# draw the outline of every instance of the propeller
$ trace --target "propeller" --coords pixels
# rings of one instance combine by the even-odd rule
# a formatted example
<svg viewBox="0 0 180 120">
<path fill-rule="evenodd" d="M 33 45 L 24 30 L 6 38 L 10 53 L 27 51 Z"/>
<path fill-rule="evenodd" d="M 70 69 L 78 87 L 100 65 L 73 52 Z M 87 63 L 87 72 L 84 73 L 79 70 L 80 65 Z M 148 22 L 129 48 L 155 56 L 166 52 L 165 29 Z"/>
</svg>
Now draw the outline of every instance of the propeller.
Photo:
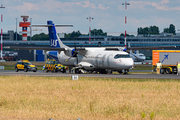
<svg viewBox="0 0 180 120">
<path fill-rule="evenodd" d="M 73 57 L 76 57 L 76 63 L 77 61 L 76 66 L 78 65 L 78 57 L 77 56 L 78 52 L 76 48 L 76 44 L 74 40 L 74 44 L 75 48 L 73 50 L 72 48 L 71 54 L 72 56 L 66 60 L 64 61 L 67 61 Z"/>
<path fill-rule="evenodd" d="M 74 43 L 75 47 L 73 57 L 76 57 L 76 66 L 78 66 L 78 57 L 77 56 L 78 52 L 76 48 L 76 44 L 74 39 Z"/>
</svg>

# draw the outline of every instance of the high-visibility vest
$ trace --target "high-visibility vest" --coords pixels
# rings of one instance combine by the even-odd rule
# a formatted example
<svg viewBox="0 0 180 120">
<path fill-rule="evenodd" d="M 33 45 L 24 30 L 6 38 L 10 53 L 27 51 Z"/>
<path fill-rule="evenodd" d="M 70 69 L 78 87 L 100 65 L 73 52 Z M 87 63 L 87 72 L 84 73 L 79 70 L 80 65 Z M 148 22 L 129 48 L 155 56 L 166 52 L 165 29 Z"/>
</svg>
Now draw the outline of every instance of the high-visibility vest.
<svg viewBox="0 0 180 120">
<path fill-rule="evenodd" d="M 180 64 L 177 64 L 177 68 L 180 68 Z"/>
<path fill-rule="evenodd" d="M 162 67 L 162 63 L 157 63 L 157 68 L 161 68 Z"/>
</svg>

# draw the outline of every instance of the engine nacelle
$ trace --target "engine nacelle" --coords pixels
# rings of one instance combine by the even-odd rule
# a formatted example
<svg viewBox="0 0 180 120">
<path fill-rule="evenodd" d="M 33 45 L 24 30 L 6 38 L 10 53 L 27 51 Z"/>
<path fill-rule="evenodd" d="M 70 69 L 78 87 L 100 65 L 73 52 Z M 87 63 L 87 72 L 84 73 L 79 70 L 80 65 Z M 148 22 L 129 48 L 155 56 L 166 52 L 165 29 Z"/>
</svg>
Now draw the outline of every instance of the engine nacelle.
<svg viewBox="0 0 180 120">
<path fill-rule="evenodd" d="M 95 66 L 89 63 L 85 62 L 80 62 L 78 65 L 79 67 L 84 69 L 87 70 L 92 70 L 96 69 Z"/>
<path fill-rule="evenodd" d="M 72 57 L 72 49 L 68 49 L 64 51 L 65 55 L 71 57 Z"/>
</svg>

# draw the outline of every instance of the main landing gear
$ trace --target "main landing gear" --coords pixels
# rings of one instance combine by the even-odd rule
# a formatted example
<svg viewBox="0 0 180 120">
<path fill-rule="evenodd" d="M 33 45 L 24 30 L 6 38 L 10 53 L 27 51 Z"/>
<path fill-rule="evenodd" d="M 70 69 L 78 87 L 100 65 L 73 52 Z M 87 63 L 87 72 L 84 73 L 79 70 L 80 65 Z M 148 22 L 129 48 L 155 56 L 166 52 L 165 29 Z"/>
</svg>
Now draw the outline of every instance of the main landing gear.
<svg viewBox="0 0 180 120">
<path fill-rule="evenodd" d="M 128 74 L 129 70 L 125 69 L 127 70 L 122 70 L 118 71 L 120 75 L 121 74 Z"/>
</svg>

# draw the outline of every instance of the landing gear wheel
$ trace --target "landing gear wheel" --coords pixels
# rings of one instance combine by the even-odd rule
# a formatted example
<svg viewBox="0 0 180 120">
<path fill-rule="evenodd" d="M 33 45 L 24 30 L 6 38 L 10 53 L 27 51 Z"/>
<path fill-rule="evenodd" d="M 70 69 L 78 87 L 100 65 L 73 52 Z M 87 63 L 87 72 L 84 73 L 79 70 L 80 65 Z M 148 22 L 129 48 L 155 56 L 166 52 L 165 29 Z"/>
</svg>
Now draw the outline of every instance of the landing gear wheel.
<svg viewBox="0 0 180 120">
<path fill-rule="evenodd" d="M 48 69 L 45 69 L 46 74 L 48 71 Z"/>
<path fill-rule="evenodd" d="M 55 72 L 57 70 L 53 69 L 52 72 Z"/>
<path fill-rule="evenodd" d="M 81 74 L 81 70 L 79 69 L 75 69 L 75 74 Z"/>
<path fill-rule="evenodd" d="M 34 70 L 32 71 L 35 72 L 38 70 L 36 69 Z"/>
<path fill-rule="evenodd" d="M 165 71 L 162 67 L 160 70 L 160 74 L 164 74 L 165 72 Z"/>
<path fill-rule="evenodd" d="M 123 74 L 128 74 L 128 72 L 124 72 Z"/>
<path fill-rule="evenodd" d="M 18 68 L 15 68 L 15 72 L 18 72 Z"/>
<path fill-rule="evenodd" d="M 166 74 L 171 74 L 172 73 L 170 69 L 168 67 L 166 70 Z"/>
<path fill-rule="evenodd" d="M 128 71 L 130 70 L 124 70 L 124 73 L 122 74 L 128 74 Z"/>
<path fill-rule="evenodd" d="M 123 71 L 121 70 L 117 72 L 119 72 L 119 74 L 123 74 Z"/>
<path fill-rule="evenodd" d="M 29 71 L 28 70 L 25 66 L 24 71 L 25 72 Z"/>
<path fill-rule="evenodd" d="M 106 70 L 107 72 L 107 74 L 112 74 L 112 70 L 108 69 L 110 70 Z"/>
<path fill-rule="evenodd" d="M 75 69 L 75 74 L 78 74 L 79 70 L 80 69 Z"/>
</svg>

